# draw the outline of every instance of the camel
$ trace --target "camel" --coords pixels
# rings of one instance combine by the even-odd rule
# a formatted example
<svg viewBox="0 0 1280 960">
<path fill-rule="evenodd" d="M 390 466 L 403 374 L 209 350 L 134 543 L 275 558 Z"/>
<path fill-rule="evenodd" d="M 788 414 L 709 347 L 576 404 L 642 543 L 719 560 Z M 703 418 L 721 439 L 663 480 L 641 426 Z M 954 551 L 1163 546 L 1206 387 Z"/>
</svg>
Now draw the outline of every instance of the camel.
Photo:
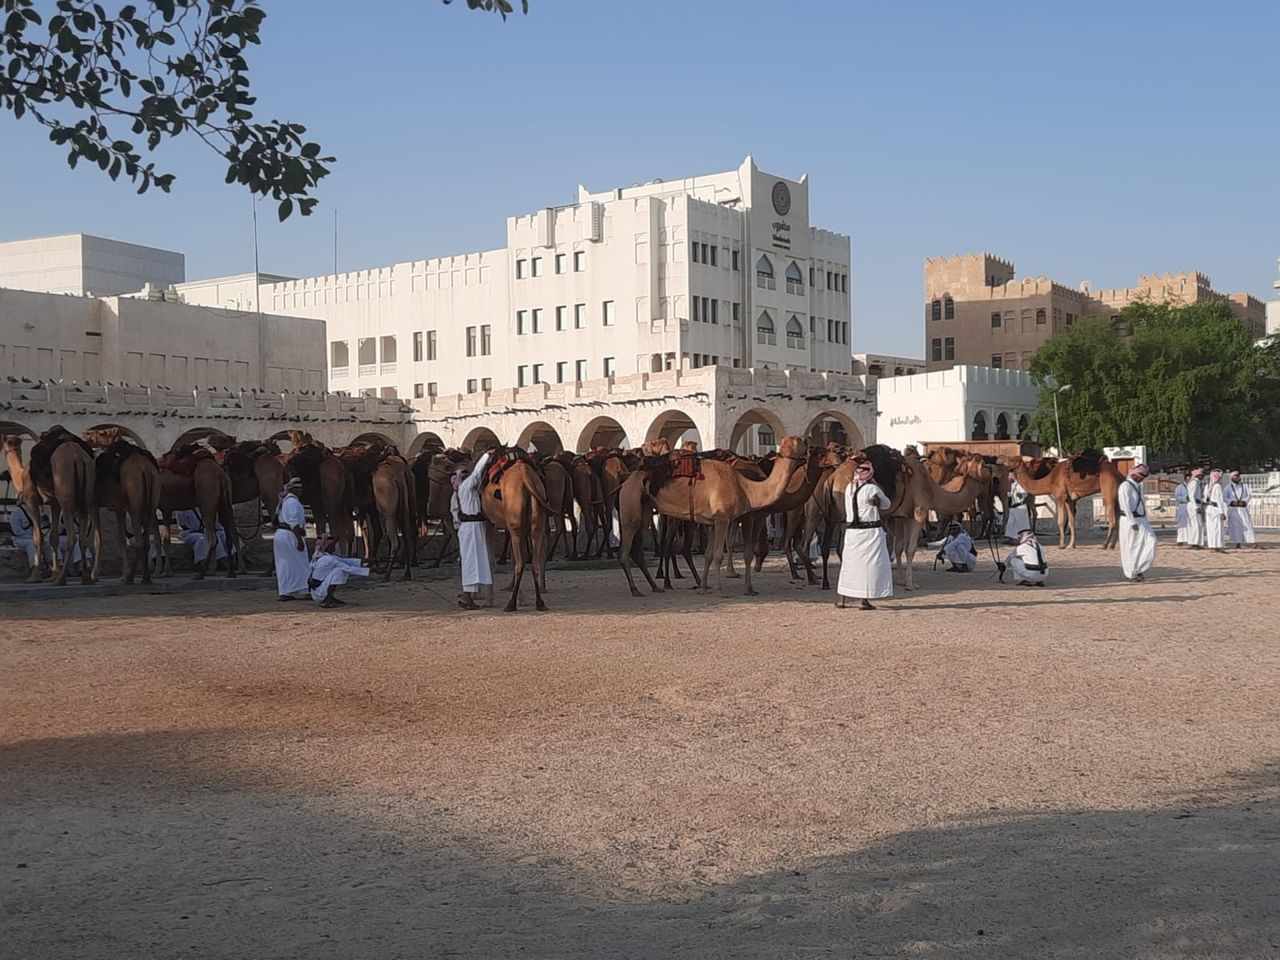
<svg viewBox="0 0 1280 960">
<path fill-rule="evenodd" d="M 767 517 L 773 513 L 788 515 L 794 510 L 802 507 L 812 494 L 823 474 L 823 466 L 830 454 L 826 448 L 815 447 L 810 449 L 803 468 L 794 472 L 782 496 L 768 510 L 748 514 L 742 519 L 744 554 L 744 563 L 755 563 L 755 572 L 760 572 L 769 547 L 766 535 Z M 790 565 L 791 555 L 788 545 L 791 538 L 796 535 L 789 524 L 784 528 L 783 543 Z M 773 470 L 779 466 L 775 460 Z M 732 550 L 727 545 L 726 552 Z"/>
<path fill-rule="evenodd" d="M 767 510 L 783 496 L 793 475 L 807 458 L 807 449 L 803 437 L 783 437 L 779 450 L 779 462 L 764 481 L 754 481 L 741 477 L 730 464 L 717 460 L 702 460 L 698 467 L 703 478 L 671 476 L 672 462 L 670 458 L 646 465 L 626 478 L 619 492 L 621 539 L 619 557 L 633 596 L 639 596 L 628 561 L 635 559 L 654 593 L 661 591 L 647 569 L 642 552 L 642 540 L 637 539 L 653 508 L 664 515 L 713 527 L 704 559 L 701 590 L 708 591 L 710 570 L 716 567 L 717 591 L 723 590 L 719 566 L 732 523 L 749 512 Z M 745 592 L 752 595 L 751 570 L 747 564 L 744 582 Z"/>
<path fill-rule="evenodd" d="M 980 482 L 974 500 L 963 509 L 953 514 L 937 512 L 938 529 L 945 530 L 950 520 L 968 515 L 981 521 L 979 530 L 971 531 L 975 537 L 980 537 L 990 529 L 990 524 L 994 518 L 994 477 L 997 472 L 1003 475 L 1007 473 L 987 465 L 982 455 L 949 449 L 942 451 L 935 451 L 921 462 L 936 484 L 949 490 L 959 487 L 955 478 L 968 476 Z"/>
<path fill-rule="evenodd" d="M 605 501 L 601 479 L 593 469 L 586 456 L 572 456 L 567 464 L 573 488 L 573 497 L 577 507 L 580 525 L 584 528 L 586 540 L 579 554 L 579 558 L 586 559 L 590 552 L 592 542 L 601 526 L 600 520 Z M 575 525 L 575 549 L 577 549 L 577 529 Z M 608 533 L 607 529 L 605 535 L 607 541 Z"/>
<path fill-rule="evenodd" d="M 32 449 L 28 464 L 22 474 L 24 479 L 19 495 L 22 503 L 32 517 L 37 519 L 42 502 L 50 505 L 51 535 L 58 539 L 63 523 L 68 533 L 60 555 L 56 539 L 53 552 L 54 585 L 65 585 L 74 548 L 78 541 L 82 559 L 82 584 L 97 583 L 101 551 L 101 531 L 99 526 L 92 447 L 58 424 L 43 433 Z M 43 537 L 37 522 L 32 530 L 38 559 L 28 578 L 34 582 L 42 578 L 44 559 Z M 87 557 L 91 540 L 94 559 L 92 571 L 88 568 Z"/>
<path fill-rule="evenodd" d="M 450 546 L 456 535 L 450 504 L 453 491 L 451 481 L 452 474 L 461 468 L 470 467 L 472 459 L 470 454 L 462 450 L 434 448 L 419 453 L 411 463 L 411 471 L 414 476 L 418 509 L 417 513 L 421 533 L 427 534 L 429 521 L 436 520 L 440 523 L 444 541 L 431 567 L 438 568 L 447 555 Z"/>
<path fill-rule="evenodd" d="M 1051 496 L 1056 502 L 1060 549 L 1074 548 L 1076 539 L 1076 504 L 1084 498 L 1101 493 L 1107 513 L 1108 531 L 1103 544 L 1104 549 L 1115 547 L 1118 540 L 1119 486 L 1123 479 L 1107 457 L 1099 453 L 1088 451 L 1077 456 L 1058 460 L 1047 458 L 1040 463 L 1048 470 L 1037 477 L 1029 471 L 1027 462 L 1021 457 L 1006 457 L 1004 464 L 1029 494 Z M 1068 527 L 1070 532 L 1069 544 L 1067 540 Z"/>
<path fill-rule="evenodd" d="M 221 521 L 227 540 L 227 577 L 235 577 L 242 558 L 231 498 L 231 479 L 217 462 L 211 451 L 195 444 L 186 444 L 160 457 L 160 510 L 166 517 L 175 511 L 195 509 L 199 513 L 209 550 L 203 565 L 196 568 L 195 579 L 202 579 L 216 565 L 217 525 Z"/>
<path fill-rule="evenodd" d="M 545 591 L 545 563 L 547 555 L 548 517 L 552 510 L 548 503 L 545 487 L 534 466 L 525 453 L 517 448 L 497 448 L 494 461 L 488 469 L 495 480 L 485 482 L 481 496 L 482 508 L 488 522 L 487 533 L 494 534 L 498 530 L 505 530 L 509 535 L 514 566 L 510 598 L 505 608 L 508 613 L 516 610 L 527 557 L 532 559 L 536 609 L 544 612 L 547 608 L 542 596 Z M 492 568 L 495 558 L 496 534 L 487 537 Z M 491 583 L 489 594 L 492 605 L 493 588 Z"/>
<path fill-rule="evenodd" d="M 541 461 L 540 468 L 550 510 L 551 526 L 548 559 L 553 555 L 560 539 L 564 537 L 566 558 L 572 560 L 577 558 L 577 527 L 574 517 L 574 489 L 572 476 L 563 462 L 557 458 L 548 458 Z"/>
<path fill-rule="evenodd" d="M 371 566 L 378 552 L 381 532 L 385 531 L 389 541 L 389 554 L 384 579 L 389 581 L 399 553 L 404 563 L 403 580 L 411 580 L 411 567 L 416 558 L 417 530 L 415 480 L 407 462 L 394 448 L 386 448 L 371 477 L 372 497 L 376 523 L 372 524 L 375 534 L 369 553 Z"/>
<path fill-rule="evenodd" d="M 310 434 L 297 430 L 289 430 L 287 434 L 293 447 L 291 453 L 281 454 L 280 459 L 290 476 L 296 476 L 304 482 L 300 501 L 311 508 L 317 532 L 329 532 L 335 537 L 340 555 L 349 556 L 354 552 L 355 532 L 352 516 L 354 508 L 352 482 L 346 467 L 327 447 L 313 439 Z"/>
<path fill-rule="evenodd" d="M 839 444 L 830 441 L 824 449 L 820 448 L 815 451 L 818 455 L 817 474 L 809 484 L 809 469 L 804 473 L 808 494 L 804 499 L 799 501 L 789 493 L 786 500 L 790 505 L 783 512 L 785 520 L 782 537 L 782 542 L 792 580 L 800 579 L 794 557 L 798 555 L 805 569 L 808 583 L 815 586 L 818 582 L 809 557 L 809 548 L 821 522 L 825 521 L 825 505 L 827 500 L 823 495 L 823 487 L 829 491 L 831 477 L 835 469 L 845 460 L 846 450 Z"/>
<path fill-rule="evenodd" d="M 160 478 L 157 462 L 150 452 L 124 438 L 119 428 L 102 428 L 85 432 L 84 440 L 103 451 L 94 461 L 97 505 L 115 512 L 118 545 L 123 559 L 122 584 L 133 584 L 137 567 L 141 563 L 143 584 L 151 584 L 150 548 L 153 541 L 159 551 L 160 539 L 157 517 L 160 501 Z M 135 543 L 131 553 L 126 542 L 126 514 L 131 522 Z"/>
</svg>

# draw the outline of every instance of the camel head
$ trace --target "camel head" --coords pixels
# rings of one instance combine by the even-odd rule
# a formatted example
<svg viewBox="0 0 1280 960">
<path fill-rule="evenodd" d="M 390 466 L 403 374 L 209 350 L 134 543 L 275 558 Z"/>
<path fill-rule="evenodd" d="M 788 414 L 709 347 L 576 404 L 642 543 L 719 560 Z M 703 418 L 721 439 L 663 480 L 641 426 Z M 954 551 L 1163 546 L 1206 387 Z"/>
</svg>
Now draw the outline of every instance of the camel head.
<svg viewBox="0 0 1280 960">
<path fill-rule="evenodd" d="M 694 441 L 687 441 L 682 442 L 681 449 L 682 452 L 690 453 L 697 452 L 698 448 L 698 444 Z"/>
<path fill-rule="evenodd" d="M 91 445 L 100 449 L 106 449 L 116 442 L 125 437 L 119 427 L 102 427 L 85 431 L 82 438 Z"/>
<path fill-rule="evenodd" d="M 988 480 L 990 475 L 980 455 L 970 455 L 959 458 L 954 469 L 957 475 L 965 476 L 980 480 Z"/>
<path fill-rule="evenodd" d="M 24 438 L 19 435 L 5 435 L 3 438 L 3 447 L 6 453 L 12 452 L 17 453 L 20 457 L 22 450 L 22 445 Z"/>
<path fill-rule="evenodd" d="M 313 441 L 312 436 L 307 432 L 295 429 L 287 430 L 287 435 L 295 451 L 300 449 L 305 446 L 310 445 Z"/>
<path fill-rule="evenodd" d="M 783 437 L 778 447 L 778 456 L 794 460 L 804 460 L 807 456 L 807 444 L 803 437 L 791 435 Z"/>
<path fill-rule="evenodd" d="M 846 449 L 841 445 L 832 441 L 827 443 L 819 462 L 819 466 L 823 468 L 833 468 L 839 466 L 846 458 Z"/>
</svg>

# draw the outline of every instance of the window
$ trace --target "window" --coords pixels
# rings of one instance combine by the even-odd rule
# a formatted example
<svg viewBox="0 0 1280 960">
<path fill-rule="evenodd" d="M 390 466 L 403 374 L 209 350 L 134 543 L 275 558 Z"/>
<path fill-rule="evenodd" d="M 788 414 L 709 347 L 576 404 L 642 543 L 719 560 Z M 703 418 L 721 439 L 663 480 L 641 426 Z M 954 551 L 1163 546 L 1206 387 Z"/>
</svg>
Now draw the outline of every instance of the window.
<svg viewBox="0 0 1280 960">
<path fill-rule="evenodd" d="M 584 303 L 575 303 L 573 306 L 573 328 L 576 330 L 585 330 L 587 325 L 587 305 Z"/>
<path fill-rule="evenodd" d="M 815 269 L 812 265 L 809 268 L 809 284 L 811 287 L 814 285 L 815 273 Z"/>
<path fill-rule="evenodd" d="M 740 269 L 739 262 L 739 251 L 735 249 L 731 251 L 731 266 L 732 270 L 737 271 Z"/>
<path fill-rule="evenodd" d="M 773 265 L 767 256 L 762 255 L 757 262 L 756 267 L 756 282 L 758 287 L 765 289 L 776 289 L 776 283 L 774 275 Z"/>
<path fill-rule="evenodd" d="M 1000 328 L 1002 320 L 1000 312 L 992 312 L 990 319 L 992 328 Z"/>
<path fill-rule="evenodd" d="M 566 379 L 568 370 L 568 361 L 561 361 L 556 364 L 556 384 L 564 383 Z"/>
<path fill-rule="evenodd" d="M 979 410 L 975 415 L 973 423 L 973 430 L 971 439 L 976 440 L 984 440 L 988 439 L 985 413 Z"/>
<path fill-rule="evenodd" d="M 826 273 L 826 286 L 827 290 L 833 290 L 833 272 L 829 270 Z"/>
<path fill-rule="evenodd" d="M 934 299 L 931 304 L 930 311 L 930 317 L 932 321 L 940 321 L 942 318 L 942 303 L 940 299 Z"/>
<path fill-rule="evenodd" d="M 796 315 L 792 315 L 788 321 L 786 326 L 787 346 L 790 348 L 803 348 L 805 343 L 804 338 L 804 328 L 801 320 Z"/>
<path fill-rule="evenodd" d="M 732 321 L 735 326 L 741 324 L 741 304 L 738 302 L 732 302 Z"/>
<path fill-rule="evenodd" d="M 709 247 L 710 258 L 709 262 L 712 267 L 717 266 L 717 248 L 714 244 Z"/>
<path fill-rule="evenodd" d="M 943 302 L 944 306 L 944 319 L 950 320 L 955 318 L 955 309 L 954 300 L 949 296 L 945 297 Z"/>
<path fill-rule="evenodd" d="M 708 244 L 702 242 L 701 247 L 701 252 L 702 262 L 705 264 L 714 264 L 714 262 L 709 251 Z"/>
<path fill-rule="evenodd" d="M 1037 325 L 1045 325 L 1047 322 L 1047 311 L 1043 308 L 1038 308 L 1035 313 L 1035 321 Z M 997 437 L 997 439 L 1007 439 L 1007 437 Z"/>
<path fill-rule="evenodd" d="M 413 383 L 413 398 L 420 399 L 425 396 L 424 385 L 423 383 Z"/>
<path fill-rule="evenodd" d="M 841 274 L 841 292 L 846 293 L 848 292 L 847 286 L 848 278 L 848 274 Z"/>
<path fill-rule="evenodd" d="M 573 259 L 574 267 L 574 272 L 583 272 L 585 269 L 586 256 L 585 251 L 575 251 Z"/>
<path fill-rule="evenodd" d="M 467 326 L 465 332 L 465 356 L 472 357 L 476 356 L 477 346 L 477 326 Z"/>
<path fill-rule="evenodd" d="M 523 279 L 526 277 L 527 269 L 527 261 L 524 259 L 517 259 L 516 264 L 516 279 Z"/>
<path fill-rule="evenodd" d="M 1065 313 L 1065 325 L 1070 326 L 1074 323 L 1075 315 L 1071 313 Z"/>
<path fill-rule="evenodd" d="M 427 396 L 431 398 L 436 398 L 438 395 L 438 383 L 434 382 L 429 382 L 427 385 Z"/>
<path fill-rule="evenodd" d="M 931 359 L 934 361 L 942 361 L 942 342 L 941 338 L 933 338 L 931 342 Z"/>
<path fill-rule="evenodd" d="M 466 381 L 466 392 L 469 394 L 473 394 L 477 392 L 477 380 L 473 378 Z"/>
<path fill-rule="evenodd" d="M 690 241 L 690 261 L 695 263 L 699 262 L 699 243 L 695 241 Z"/>
<path fill-rule="evenodd" d="M 785 273 L 786 289 L 788 293 L 804 295 L 804 285 L 803 274 L 794 260 L 787 267 Z"/>
<path fill-rule="evenodd" d="M 575 380 L 581 382 L 587 379 L 587 360 L 583 359 L 578 359 L 575 364 Z"/>
<path fill-rule="evenodd" d="M 613 377 L 615 374 L 615 357 L 605 357 L 603 360 L 603 376 L 608 377 Z"/>
<path fill-rule="evenodd" d="M 826 320 L 827 326 L 827 342 L 836 342 L 834 330 L 834 321 L 831 317 Z"/>
<path fill-rule="evenodd" d="M 534 308 L 531 312 L 531 323 L 532 333 L 537 334 L 542 332 L 542 308 Z"/>
<path fill-rule="evenodd" d="M 427 331 L 426 336 L 427 341 L 426 346 L 426 361 L 435 361 L 437 358 L 437 332 L 433 330 Z"/>
<path fill-rule="evenodd" d="M 700 322 L 700 314 L 701 298 L 696 296 L 691 298 L 691 304 L 692 310 L 691 319 L 695 322 Z"/>
<path fill-rule="evenodd" d="M 565 331 L 567 322 L 567 307 L 563 305 L 555 307 L 555 331 Z"/>
<path fill-rule="evenodd" d="M 955 360 L 955 339 L 952 337 L 946 337 L 944 343 L 944 360 Z"/>
<path fill-rule="evenodd" d="M 526 386 L 528 381 L 528 365 L 520 365 L 517 369 L 517 386 L 522 387 Z"/>
<path fill-rule="evenodd" d="M 613 326 L 615 321 L 614 314 L 614 301 L 610 300 L 602 302 L 602 326 Z"/>
<path fill-rule="evenodd" d="M 995 440 L 1010 440 L 1008 416 L 1004 413 L 999 413 L 996 419 Z"/>
<path fill-rule="evenodd" d="M 554 270 L 556 274 L 563 274 L 566 272 L 567 260 L 566 254 L 559 253 L 554 256 Z"/>
<path fill-rule="evenodd" d="M 544 364 L 532 364 L 532 384 L 539 384 L 544 383 L 542 373 Z"/>
<path fill-rule="evenodd" d="M 481 379 L 481 392 L 488 393 L 492 391 L 492 379 L 487 377 Z"/>
<path fill-rule="evenodd" d="M 516 314 L 516 329 L 517 335 L 522 335 L 526 333 L 527 327 L 527 311 L 523 310 L 519 310 Z"/>
<path fill-rule="evenodd" d="M 487 356 L 491 355 L 492 349 L 492 344 L 491 325 L 485 324 L 480 327 L 480 352 L 482 356 Z"/>
<path fill-rule="evenodd" d="M 1002 368 L 1003 362 L 1003 358 L 1001 354 L 993 354 L 991 357 L 990 366 L 993 368 Z"/>
<path fill-rule="evenodd" d="M 533 277 L 540 277 L 542 274 L 542 257 L 534 257 L 531 261 L 531 272 Z"/>
<path fill-rule="evenodd" d="M 424 336 L 423 332 L 419 331 L 413 333 L 412 346 L 412 356 L 414 362 L 422 362 L 424 355 Z"/>
<path fill-rule="evenodd" d="M 718 325 L 719 320 L 718 315 L 718 300 L 712 299 L 710 302 L 710 323 Z"/>
<path fill-rule="evenodd" d="M 768 311 L 762 311 L 757 320 L 757 342 L 761 344 L 770 345 L 776 345 L 776 335 L 774 323 Z"/>
</svg>

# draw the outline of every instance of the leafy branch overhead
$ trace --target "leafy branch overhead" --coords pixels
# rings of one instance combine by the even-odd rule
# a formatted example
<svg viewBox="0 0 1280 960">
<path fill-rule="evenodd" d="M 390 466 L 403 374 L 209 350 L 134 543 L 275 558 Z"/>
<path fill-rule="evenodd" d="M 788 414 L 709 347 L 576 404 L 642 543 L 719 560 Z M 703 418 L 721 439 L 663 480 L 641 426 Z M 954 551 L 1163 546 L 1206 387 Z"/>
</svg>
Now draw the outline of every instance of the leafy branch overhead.
<svg viewBox="0 0 1280 960">
<path fill-rule="evenodd" d="M 256 195 L 276 199 L 281 220 L 296 210 L 307 216 L 318 201 L 311 195 L 334 161 L 319 144 L 305 139 L 306 126 L 286 120 L 256 121 L 245 52 L 258 43 L 265 12 L 256 0 L 139 0 L 110 9 L 92 0 L 0 0 L 5 35 L 0 56 L 0 107 L 18 119 L 27 118 L 47 127 L 51 141 L 65 148 L 72 168 L 83 158 L 117 180 L 123 173 L 143 193 L 153 186 L 168 192 L 175 177 L 142 158 L 166 139 L 193 133 L 227 161 L 226 182 L 245 185 Z M 507 0 L 468 0 L 469 8 L 497 12 L 504 18 L 514 9 Z"/>
</svg>

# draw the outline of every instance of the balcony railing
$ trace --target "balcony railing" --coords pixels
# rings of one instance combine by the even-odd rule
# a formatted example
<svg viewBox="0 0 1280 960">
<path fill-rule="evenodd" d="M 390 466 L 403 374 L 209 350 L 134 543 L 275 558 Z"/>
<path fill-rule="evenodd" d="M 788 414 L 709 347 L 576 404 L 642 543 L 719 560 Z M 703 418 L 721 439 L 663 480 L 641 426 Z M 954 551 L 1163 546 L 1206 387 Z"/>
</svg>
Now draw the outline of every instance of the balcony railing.
<svg viewBox="0 0 1280 960">
<path fill-rule="evenodd" d="M 349 374 L 349 367 L 344 365 L 345 366 L 336 366 L 331 368 L 330 373 L 331 379 L 341 379 L 346 378 Z"/>
<path fill-rule="evenodd" d="M 776 345 L 777 341 L 776 334 L 762 331 L 758 331 L 757 336 L 757 341 L 759 344 L 770 345 Z"/>
<path fill-rule="evenodd" d="M 373 376 L 377 374 L 377 365 L 373 363 L 365 364 L 363 363 L 358 365 L 358 376 Z"/>
<path fill-rule="evenodd" d="M 385 362 L 380 365 L 380 370 L 381 374 L 395 374 L 397 366 L 396 361 Z"/>
<path fill-rule="evenodd" d="M 757 286 L 763 289 L 776 290 L 776 281 L 774 277 L 762 274 L 757 274 L 756 279 Z"/>
<path fill-rule="evenodd" d="M 803 281 L 786 280 L 786 291 L 791 294 L 804 295 L 805 290 Z"/>
</svg>

